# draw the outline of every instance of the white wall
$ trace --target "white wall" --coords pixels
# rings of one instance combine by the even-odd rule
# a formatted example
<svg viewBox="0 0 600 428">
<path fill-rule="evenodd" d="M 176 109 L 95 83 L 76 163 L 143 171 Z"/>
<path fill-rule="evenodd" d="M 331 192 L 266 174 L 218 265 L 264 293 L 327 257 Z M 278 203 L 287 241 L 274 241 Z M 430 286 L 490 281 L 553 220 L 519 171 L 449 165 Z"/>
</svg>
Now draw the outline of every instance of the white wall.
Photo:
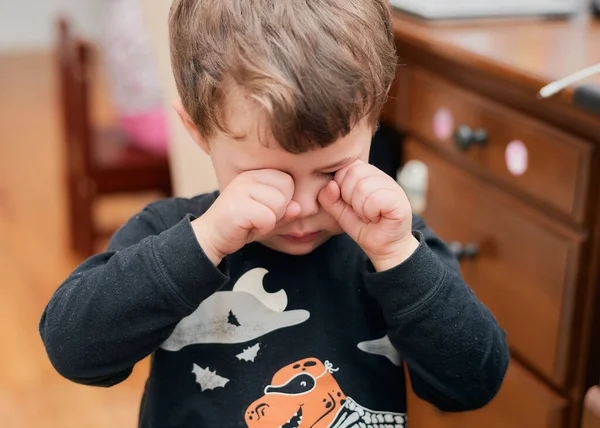
<svg viewBox="0 0 600 428">
<path fill-rule="evenodd" d="M 171 107 L 170 102 L 178 98 L 175 82 L 171 70 L 169 51 L 168 26 L 168 14 L 171 0 L 141 0 L 147 27 L 149 31 L 156 55 L 163 81 L 163 87 L 165 91 L 165 105 L 168 115 L 170 134 L 170 161 L 172 168 L 173 184 L 175 196 L 190 197 L 201 193 L 213 191 L 218 187 L 210 159 L 192 140 L 184 128 L 176 113 Z"/>
<path fill-rule="evenodd" d="M 55 20 L 59 13 L 66 13 L 79 32 L 86 37 L 97 38 L 105 22 L 103 18 L 103 5 L 109 0 L 0 0 L 0 51 L 38 50 L 49 48 L 54 41 L 55 33 Z"/>
</svg>

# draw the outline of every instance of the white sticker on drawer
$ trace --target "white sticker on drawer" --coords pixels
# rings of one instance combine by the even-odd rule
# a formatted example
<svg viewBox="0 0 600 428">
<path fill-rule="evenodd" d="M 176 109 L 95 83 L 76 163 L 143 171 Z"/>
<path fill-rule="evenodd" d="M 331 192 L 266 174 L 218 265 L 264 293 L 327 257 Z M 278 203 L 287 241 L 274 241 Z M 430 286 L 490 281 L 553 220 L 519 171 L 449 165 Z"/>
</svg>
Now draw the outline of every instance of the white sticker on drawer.
<svg viewBox="0 0 600 428">
<path fill-rule="evenodd" d="M 511 174 L 517 176 L 521 176 L 527 171 L 529 159 L 528 158 L 528 152 L 527 148 L 523 142 L 519 140 L 514 140 L 509 143 L 506 148 L 505 153 L 505 158 L 507 167 Z"/>
<path fill-rule="evenodd" d="M 452 115 L 450 111 L 446 108 L 440 108 L 435 112 L 433 119 L 433 125 L 434 135 L 441 140 L 445 140 L 449 139 L 452 135 L 454 126 L 454 120 Z"/>
<path fill-rule="evenodd" d="M 428 187 L 428 166 L 419 160 L 411 160 L 406 163 L 397 174 L 397 182 L 404 190 L 411 205 L 412 210 L 416 214 L 422 214 L 426 207 Z"/>
</svg>

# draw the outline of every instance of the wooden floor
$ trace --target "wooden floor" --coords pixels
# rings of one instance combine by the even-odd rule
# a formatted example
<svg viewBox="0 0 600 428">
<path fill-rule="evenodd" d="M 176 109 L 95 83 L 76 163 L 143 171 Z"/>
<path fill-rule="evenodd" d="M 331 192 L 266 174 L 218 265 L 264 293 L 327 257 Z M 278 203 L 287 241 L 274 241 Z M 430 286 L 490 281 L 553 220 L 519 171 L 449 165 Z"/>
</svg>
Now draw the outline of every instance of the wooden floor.
<svg viewBox="0 0 600 428">
<path fill-rule="evenodd" d="M 51 294 L 79 261 L 70 254 L 67 247 L 65 196 L 61 184 L 62 164 L 61 139 L 54 73 L 50 54 L 32 54 L 0 58 L 0 335 L 2 345 L 0 349 L 0 426 L 4 428 L 136 427 L 141 393 L 147 372 L 147 362 L 141 362 L 128 381 L 109 389 L 80 386 L 63 379 L 54 371 L 47 358 L 38 331 L 40 315 Z M 119 223 L 145 201 L 121 201 L 103 206 L 102 221 Z M 113 120 L 105 92 L 99 90 L 94 103 L 96 116 L 100 122 Z"/>
</svg>

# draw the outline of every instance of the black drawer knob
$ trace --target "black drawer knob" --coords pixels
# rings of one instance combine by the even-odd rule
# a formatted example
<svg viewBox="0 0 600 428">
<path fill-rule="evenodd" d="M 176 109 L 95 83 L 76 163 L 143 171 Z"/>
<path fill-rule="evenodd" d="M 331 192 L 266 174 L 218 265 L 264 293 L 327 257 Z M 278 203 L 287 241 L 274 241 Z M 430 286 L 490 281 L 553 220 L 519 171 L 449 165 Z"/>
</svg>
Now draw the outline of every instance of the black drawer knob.
<svg viewBox="0 0 600 428">
<path fill-rule="evenodd" d="M 479 253 L 479 249 L 477 244 L 473 243 L 463 244 L 457 241 L 453 241 L 449 243 L 449 245 L 451 251 L 459 261 L 466 259 L 472 259 L 476 257 Z"/>
<path fill-rule="evenodd" d="M 461 150 L 465 151 L 474 145 L 485 145 L 488 140 L 488 135 L 486 130 L 481 128 L 482 129 L 473 130 L 467 125 L 461 125 L 456 128 L 453 138 L 455 145 Z"/>
</svg>

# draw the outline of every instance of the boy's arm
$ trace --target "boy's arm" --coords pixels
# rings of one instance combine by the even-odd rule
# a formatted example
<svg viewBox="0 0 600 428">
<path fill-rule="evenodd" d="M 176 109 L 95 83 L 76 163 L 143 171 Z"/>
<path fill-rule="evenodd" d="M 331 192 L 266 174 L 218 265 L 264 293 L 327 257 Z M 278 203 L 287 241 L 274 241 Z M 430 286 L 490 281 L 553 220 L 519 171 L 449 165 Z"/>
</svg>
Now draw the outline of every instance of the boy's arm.
<svg viewBox="0 0 600 428">
<path fill-rule="evenodd" d="M 193 312 L 201 302 L 217 290 L 227 281 L 227 277 L 207 258 L 196 239 L 188 216 L 168 229 L 157 210 L 151 205 L 129 221 L 112 239 L 106 252 L 93 256 L 76 268 L 57 290 L 46 307 L 41 318 L 39 329 L 50 360 L 58 372 L 74 382 L 99 386 L 111 386 L 126 379 L 136 363 L 155 351 L 169 336 L 179 321 Z"/>
<path fill-rule="evenodd" d="M 463 411 L 483 407 L 495 396 L 503 380 L 509 361 L 509 352 L 504 331 L 488 308 L 479 301 L 461 277 L 458 263 L 446 245 L 430 231 L 419 217 L 413 216 L 413 232 L 419 241 L 419 247 L 405 262 L 389 270 L 378 273 L 372 271 L 367 274 L 367 285 L 370 292 L 378 301 L 383 309 L 389 327 L 388 336 L 407 365 L 414 393 L 444 411 Z"/>
</svg>

